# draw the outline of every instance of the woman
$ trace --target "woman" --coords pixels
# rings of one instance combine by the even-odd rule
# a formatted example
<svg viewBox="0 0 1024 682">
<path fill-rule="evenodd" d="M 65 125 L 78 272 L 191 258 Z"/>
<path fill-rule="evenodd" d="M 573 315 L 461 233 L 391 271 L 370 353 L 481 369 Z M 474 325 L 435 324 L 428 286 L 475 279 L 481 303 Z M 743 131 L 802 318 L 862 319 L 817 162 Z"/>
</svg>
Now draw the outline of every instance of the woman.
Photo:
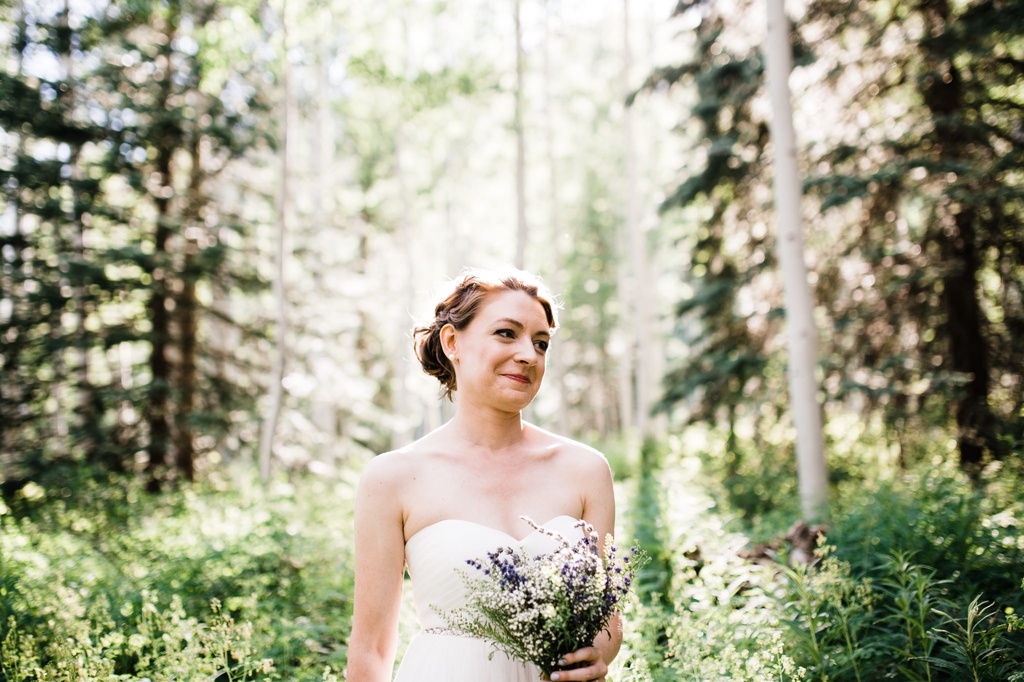
<svg viewBox="0 0 1024 682">
<path fill-rule="evenodd" d="M 409 567 L 422 631 L 412 639 L 396 677 L 396 682 L 537 682 L 541 674 L 535 666 L 511 660 L 487 642 L 446 629 L 438 612 L 464 604 L 464 587 L 455 569 L 497 547 L 514 541 L 532 552 L 550 551 L 551 539 L 530 529 L 523 516 L 566 535 L 581 533 L 573 524 L 583 518 L 603 537 L 614 530 L 614 500 L 610 470 L 604 457 L 593 449 L 525 422 L 520 414 L 536 395 L 545 372 L 545 359 L 556 324 L 553 301 L 537 278 L 517 270 L 500 275 L 470 270 L 456 284 L 453 291 L 436 306 L 433 323 L 414 331 L 415 349 L 425 372 L 437 378 L 449 398 L 457 391 L 456 411 L 450 421 L 409 446 L 374 458 L 365 468 L 358 490 L 355 517 L 355 603 L 347 672 L 348 682 L 384 682 L 390 679 L 397 646 L 397 629 L 405 565 Z M 592 645 L 564 655 L 565 666 L 582 666 L 552 673 L 551 680 L 603 680 L 622 640 L 618 619 Z"/>
</svg>

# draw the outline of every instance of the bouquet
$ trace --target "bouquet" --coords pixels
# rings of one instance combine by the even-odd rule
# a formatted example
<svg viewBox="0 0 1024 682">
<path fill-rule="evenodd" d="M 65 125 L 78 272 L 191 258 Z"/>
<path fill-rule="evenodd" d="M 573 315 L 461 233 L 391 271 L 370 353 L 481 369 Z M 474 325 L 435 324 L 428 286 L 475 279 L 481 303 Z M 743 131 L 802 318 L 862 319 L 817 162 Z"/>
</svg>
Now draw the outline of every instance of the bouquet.
<svg viewBox="0 0 1024 682">
<path fill-rule="evenodd" d="M 539 526 L 526 517 L 522 517 L 532 528 L 557 540 L 558 548 L 549 554 L 530 556 L 522 549 L 503 547 L 487 554 L 486 560 L 470 559 L 466 562 L 478 572 L 464 574 L 468 596 L 467 605 L 442 615 L 449 627 L 468 635 L 489 640 L 500 650 L 514 658 L 536 664 L 546 677 L 559 668 L 558 661 L 564 654 L 592 644 L 598 633 L 605 630 L 620 601 L 628 594 L 636 571 L 644 564 L 647 556 L 635 547 L 622 554 L 607 535 L 602 554 L 597 534 L 590 524 L 580 520 L 575 526 L 583 529 L 583 537 L 573 543 L 560 534 Z"/>
</svg>

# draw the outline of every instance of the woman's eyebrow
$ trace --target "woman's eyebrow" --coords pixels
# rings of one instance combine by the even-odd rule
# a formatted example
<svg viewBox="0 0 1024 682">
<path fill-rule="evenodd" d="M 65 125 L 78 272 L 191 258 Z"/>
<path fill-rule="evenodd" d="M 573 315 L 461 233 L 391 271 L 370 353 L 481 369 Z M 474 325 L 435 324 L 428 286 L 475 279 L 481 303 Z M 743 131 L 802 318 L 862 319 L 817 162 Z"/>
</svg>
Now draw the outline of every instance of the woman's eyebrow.
<svg viewBox="0 0 1024 682">
<path fill-rule="evenodd" d="M 517 320 L 510 318 L 502 318 L 498 320 L 497 319 L 496 324 L 508 324 L 513 326 L 520 330 L 525 328 L 523 324 Z"/>
<path fill-rule="evenodd" d="M 505 324 L 513 326 L 519 330 L 525 329 L 525 326 L 519 321 L 512 318 L 502 318 L 495 321 L 495 325 Z M 545 330 L 540 330 L 534 336 L 551 336 L 549 332 Z"/>
</svg>

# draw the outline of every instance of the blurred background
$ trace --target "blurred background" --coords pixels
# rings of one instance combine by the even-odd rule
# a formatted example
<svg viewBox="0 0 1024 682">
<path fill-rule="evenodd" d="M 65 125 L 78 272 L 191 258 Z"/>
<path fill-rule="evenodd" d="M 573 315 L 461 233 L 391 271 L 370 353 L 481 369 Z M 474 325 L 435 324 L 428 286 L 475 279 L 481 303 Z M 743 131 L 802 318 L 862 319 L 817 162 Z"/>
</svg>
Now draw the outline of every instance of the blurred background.
<svg viewBox="0 0 1024 682">
<path fill-rule="evenodd" d="M 1024 7 L 1006 0 L 892 2 L 816 0 L 788 3 L 792 116 L 802 192 L 803 257 L 812 299 L 805 312 L 787 304 L 779 262 L 765 49 L 764 2 L 663 0 L 0 0 L 0 188 L 0 523 L 0 679 L 331 679 L 343 668 L 351 592 L 351 495 L 364 462 L 441 424 L 452 411 L 411 354 L 411 327 L 430 317 L 435 296 L 465 267 L 515 265 L 541 274 L 563 305 L 545 383 L 527 418 L 605 451 L 619 481 L 622 531 L 641 539 L 652 555 L 616 679 L 1006 679 L 1023 659 L 1012 625 L 1021 604 L 1020 472 L 1024 422 Z M 798 360 L 810 361 L 822 480 L 801 485 L 787 371 Z M 759 571 L 795 550 L 799 520 L 828 524 L 831 565 L 819 573 Z M 787 314 L 807 312 L 817 357 L 787 356 Z M 957 637 L 969 614 L 990 638 L 969 656 Z M 829 503 L 808 519 L 807 485 Z"/>
</svg>

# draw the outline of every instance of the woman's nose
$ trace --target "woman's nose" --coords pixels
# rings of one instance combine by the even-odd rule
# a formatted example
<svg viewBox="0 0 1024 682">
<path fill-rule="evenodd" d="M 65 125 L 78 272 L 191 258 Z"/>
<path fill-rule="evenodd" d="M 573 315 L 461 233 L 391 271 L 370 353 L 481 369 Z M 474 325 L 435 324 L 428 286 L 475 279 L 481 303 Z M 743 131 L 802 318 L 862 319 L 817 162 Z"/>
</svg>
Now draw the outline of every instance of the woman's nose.
<svg viewBox="0 0 1024 682">
<path fill-rule="evenodd" d="M 536 361 L 539 354 L 532 340 L 528 340 L 524 343 L 517 344 L 516 355 L 516 361 L 526 364 L 532 364 Z"/>
</svg>

